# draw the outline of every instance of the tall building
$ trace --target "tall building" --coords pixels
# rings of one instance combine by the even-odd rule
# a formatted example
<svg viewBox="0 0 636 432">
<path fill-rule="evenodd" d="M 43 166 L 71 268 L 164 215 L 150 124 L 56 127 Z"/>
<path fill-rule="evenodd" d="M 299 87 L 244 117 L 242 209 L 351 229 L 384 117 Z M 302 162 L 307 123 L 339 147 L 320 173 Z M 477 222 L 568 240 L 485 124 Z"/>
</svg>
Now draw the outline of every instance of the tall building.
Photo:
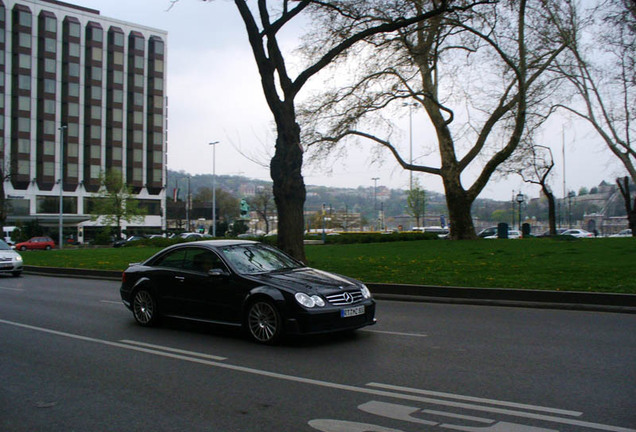
<svg viewBox="0 0 636 432">
<path fill-rule="evenodd" d="M 91 203 L 100 187 L 100 175 L 111 170 L 118 170 L 148 213 L 140 227 L 165 229 L 166 129 L 166 50 L 167 32 L 101 16 L 99 11 L 55 0 L 0 0 L 0 157 L 7 208 L 7 225 L 37 219 L 41 225 L 55 227 L 59 219 L 59 195 L 63 195 L 63 220 L 65 234 L 92 237 L 100 221 L 90 221 Z"/>
</svg>

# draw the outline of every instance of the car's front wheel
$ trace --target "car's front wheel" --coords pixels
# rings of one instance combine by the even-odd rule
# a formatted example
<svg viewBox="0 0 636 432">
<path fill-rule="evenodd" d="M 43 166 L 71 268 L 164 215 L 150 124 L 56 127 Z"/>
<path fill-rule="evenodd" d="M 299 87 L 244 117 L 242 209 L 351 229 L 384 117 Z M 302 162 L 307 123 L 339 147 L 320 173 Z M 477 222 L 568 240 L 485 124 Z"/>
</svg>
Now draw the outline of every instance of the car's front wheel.
<svg viewBox="0 0 636 432">
<path fill-rule="evenodd" d="M 258 300 L 249 306 L 247 313 L 246 320 L 247 328 L 251 337 L 257 342 L 265 344 L 274 344 L 279 340 L 282 334 L 283 327 L 281 315 L 273 303 L 266 300 Z"/>
<path fill-rule="evenodd" d="M 27 247 L 26 246 L 22 246 L 18 249 L 20 249 L 20 251 L 26 251 L 27 249 Z"/>
<path fill-rule="evenodd" d="M 134 295 L 132 306 L 132 311 L 135 319 L 141 326 L 154 326 L 158 321 L 158 309 L 156 300 L 153 294 L 145 288 L 141 288 Z"/>
</svg>

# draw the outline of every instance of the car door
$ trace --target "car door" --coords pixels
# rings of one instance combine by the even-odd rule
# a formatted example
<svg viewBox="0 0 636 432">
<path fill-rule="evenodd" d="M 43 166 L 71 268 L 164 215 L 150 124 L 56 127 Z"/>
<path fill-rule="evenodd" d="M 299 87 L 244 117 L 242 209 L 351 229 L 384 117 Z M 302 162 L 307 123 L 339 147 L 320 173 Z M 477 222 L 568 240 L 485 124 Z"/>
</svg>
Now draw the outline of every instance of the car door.
<svg viewBox="0 0 636 432">
<path fill-rule="evenodd" d="M 180 295 L 187 298 L 191 308 L 191 312 L 195 318 L 210 321 L 228 323 L 236 321 L 236 312 L 240 307 L 242 296 L 240 286 L 230 272 L 228 268 L 214 251 L 204 248 L 193 247 L 187 249 L 181 291 Z M 214 269 L 214 274 L 209 273 Z"/>
</svg>

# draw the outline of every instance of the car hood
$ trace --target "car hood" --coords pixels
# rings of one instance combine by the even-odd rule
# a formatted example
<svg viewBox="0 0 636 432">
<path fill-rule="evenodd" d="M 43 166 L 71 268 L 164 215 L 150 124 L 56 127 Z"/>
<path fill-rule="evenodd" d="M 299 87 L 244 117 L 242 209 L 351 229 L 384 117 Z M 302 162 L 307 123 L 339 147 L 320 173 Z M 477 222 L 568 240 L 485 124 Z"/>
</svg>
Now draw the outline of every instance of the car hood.
<svg viewBox="0 0 636 432">
<path fill-rule="evenodd" d="M 360 287 L 361 283 L 349 278 L 339 275 L 311 268 L 300 268 L 292 270 L 273 272 L 253 275 L 249 275 L 249 279 L 265 284 L 287 289 L 294 292 L 302 291 L 310 294 L 319 293 L 325 293 Z"/>
<path fill-rule="evenodd" d="M 17 253 L 13 251 L 3 250 L 1 251 L 0 252 L 0 259 L 5 259 L 3 260 L 10 259 L 15 259 L 18 255 Z"/>
</svg>

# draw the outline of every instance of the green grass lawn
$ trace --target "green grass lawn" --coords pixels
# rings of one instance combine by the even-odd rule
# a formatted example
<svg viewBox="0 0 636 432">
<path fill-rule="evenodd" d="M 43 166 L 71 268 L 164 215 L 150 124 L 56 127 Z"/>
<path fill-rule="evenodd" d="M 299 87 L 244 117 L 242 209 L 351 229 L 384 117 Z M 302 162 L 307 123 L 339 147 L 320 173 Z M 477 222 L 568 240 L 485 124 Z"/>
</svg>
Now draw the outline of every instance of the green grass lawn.
<svg viewBox="0 0 636 432">
<path fill-rule="evenodd" d="M 416 284 L 450 286 L 512 288 L 636 293 L 636 240 L 632 238 L 565 240 L 541 239 L 509 240 L 443 241 L 417 241 L 382 243 L 306 246 L 306 253 L 310 266 L 347 275 L 367 282 Z M 161 249 L 153 246 L 97 249 L 72 249 L 26 252 L 22 253 L 26 265 L 78 268 L 124 270 L 129 263 L 142 261 Z"/>
</svg>

